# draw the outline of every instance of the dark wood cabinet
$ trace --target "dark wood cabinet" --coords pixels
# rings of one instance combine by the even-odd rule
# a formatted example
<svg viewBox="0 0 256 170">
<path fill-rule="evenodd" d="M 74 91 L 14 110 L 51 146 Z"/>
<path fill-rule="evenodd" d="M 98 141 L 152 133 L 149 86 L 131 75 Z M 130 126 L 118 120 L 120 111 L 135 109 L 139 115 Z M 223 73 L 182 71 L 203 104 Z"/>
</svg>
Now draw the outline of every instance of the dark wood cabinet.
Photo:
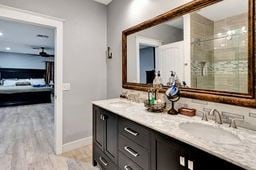
<svg viewBox="0 0 256 170">
<path fill-rule="evenodd" d="M 151 164 L 152 170 L 185 170 L 186 168 L 186 162 L 185 157 L 184 148 L 175 141 L 163 135 L 157 134 L 152 138 L 151 142 L 152 148 L 151 157 L 152 159 Z"/>
<path fill-rule="evenodd" d="M 117 153 L 118 147 L 117 143 L 118 135 L 118 119 L 116 115 L 112 114 L 109 112 L 105 112 L 104 114 L 104 118 L 103 118 L 105 125 L 104 124 L 105 129 L 104 134 L 104 151 L 109 158 L 116 163 L 117 163 Z"/>
<path fill-rule="evenodd" d="M 126 119 L 99 107 L 95 106 L 93 108 L 93 164 L 101 167 L 101 169 L 108 170 L 114 170 L 118 169 L 125 170 L 203 170 L 242 170 L 244 169 L 239 167 L 194 147 L 141 125 Z"/>
<path fill-rule="evenodd" d="M 102 118 L 103 114 L 104 114 L 102 110 L 101 109 L 97 107 L 93 107 L 93 125 L 94 129 L 93 134 L 94 142 L 98 147 L 102 149 L 103 152 L 104 135 L 105 127 L 104 128 L 105 124 L 105 123 L 103 119 Z"/>
<path fill-rule="evenodd" d="M 94 145 L 98 147 L 109 159 L 115 163 L 117 163 L 117 156 L 118 144 L 117 146 L 118 132 L 117 128 L 118 126 L 118 119 L 117 115 L 116 115 L 98 107 L 93 107 L 93 141 Z"/>
<path fill-rule="evenodd" d="M 151 164 L 152 170 L 244 170 L 241 168 L 225 161 L 198 149 L 186 144 L 169 137 L 160 134 L 156 132 L 156 134 L 151 142 L 152 148 L 151 156 L 152 158 Z"/>
<path fill-rule="evenodd" d="M 191 163 L 193 170 L 233 170 L 244 170 L 244 169 L 233 164 L 216 157 L 210 154 L 193 147 L 189 146 L 185 146 L 188 148 L 186 150 L 187 154 L 186 156 L 187 162 L 191 162 Z M 190 168 L 188 167 L 188 169 L 192 169 Z"/>
</svg>

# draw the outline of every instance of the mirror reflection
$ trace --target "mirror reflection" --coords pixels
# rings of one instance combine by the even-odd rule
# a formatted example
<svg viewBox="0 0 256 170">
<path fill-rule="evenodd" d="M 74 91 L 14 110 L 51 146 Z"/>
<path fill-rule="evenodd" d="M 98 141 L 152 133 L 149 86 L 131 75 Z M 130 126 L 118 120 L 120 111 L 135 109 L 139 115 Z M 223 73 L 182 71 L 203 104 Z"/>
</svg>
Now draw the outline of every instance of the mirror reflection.
<svg viewBox="0 0 256 170">
<path fill-rule="evenodd" d="M 248 93 L 248 5 L 248 1 L 240 0 L 225 0 L 216 4 L 207 7 L 200 10 L 183 16 L 133 34 L 127 36 L 127 82 L 147 84 L 152 84 L 155 77 L 156 72 L 160 72 L 163 86 L 169 85 L 174 81 L 179 82 L 180 86 L 201 89 L 224 91 L 243 93 Z"/>
</svg>

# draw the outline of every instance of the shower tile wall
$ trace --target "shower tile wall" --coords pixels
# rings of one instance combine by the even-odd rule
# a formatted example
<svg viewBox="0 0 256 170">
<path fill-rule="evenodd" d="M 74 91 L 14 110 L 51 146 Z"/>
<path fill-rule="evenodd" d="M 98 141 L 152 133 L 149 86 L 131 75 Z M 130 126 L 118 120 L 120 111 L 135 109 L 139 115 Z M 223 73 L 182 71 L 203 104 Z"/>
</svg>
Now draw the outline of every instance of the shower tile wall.
<svg viewBox="0 0 256 170">
<path fill-rule="evenodd" d="M 210 67 L 213 63 L 213 45 L 214 45 L 212 41 L 205 41 L 212 37 L 214 33 L 214 22 L 196 13 L 192 13 L 194 14 L 191 14 L 191 40 L 192 44 L 191 53 L 191 59 L 192 63 L 191 64 L 192 68 L 191 73 L 192 75 L 191 86 L 196 88 L 205 89 L 213 89 L 214 87 L 214 76 L 210 69 L 212 69 Z"/>
<path fill-rule="evenodd" d="M 191 59 L 192 71 L 191 69 L 192 78 L 191 83 L 192 87 L 203 89 L 212 89 L 247 93 L 248 91 L 247 83 L 248 77 L 248 52 L 247 39 L 248 35 L 246 32 L 248 29 L 247 13 L 232 17 L 226 18 L 225 20 L 213 21 L 206 18 L 196 13 L 191 15 L 191 30 L 192 46 Z M 228 33 L 232 36 L 227 37 Z"/>
<path fill-rule="evenodd" d="M 226 19 L 214 22 L 214 33 L 217 39 L 214 42 L 214 65 L 215 75 L 214 73 L 215 79 L 215 88 L 219 90 L 226 90 L 244 93 L 248 93 L 248 87 L 246 82 L 248 82 L 248 35 L 246 32 L 248 29 L 248 13 L 244 13 L 239 15 L 227 18 Z M 233 34 L 229 37 L 232 39 L 226 38 L 220 38 L 228 34 Z"/>
</svg>

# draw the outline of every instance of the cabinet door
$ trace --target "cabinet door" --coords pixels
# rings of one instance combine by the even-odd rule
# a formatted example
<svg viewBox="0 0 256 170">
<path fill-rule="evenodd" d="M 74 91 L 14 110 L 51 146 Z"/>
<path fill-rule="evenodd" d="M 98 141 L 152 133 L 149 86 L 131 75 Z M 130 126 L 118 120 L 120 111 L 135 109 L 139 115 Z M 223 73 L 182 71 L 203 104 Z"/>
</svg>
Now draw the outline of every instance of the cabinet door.
<svg viewBox="0 0 256 170">
<path fill-rule="evenodd" d="M 94 153 L 94 159 L 97 163 L 96 166 L 97 164 L 99 168 L 100 167 L 101 170 L 117 170 L 117 168 L 115 164 L 110 160 L 108 156 L 106 156 L 96 145 L 93 149 Z"/>
<path fill-rule="evenodd" d="M 118 148 L 117 143 L 118 127 L 118 123 L 117 125 L 118 120 L 117 116 L 106 111 L 104 114 L 105 126 L 105 131 L 104 146 L 104 150 L 107 156 L 111 159 L 116 163 L 117 163 L 117 150 Z"/>
<path fill-rule="evenodd" d="M 198 149 L 190 147 L 188 147 L 187 152 L 187 160 L 188 170 L 222 170 L 220 169 L 227 170 L 243 170 L 243 168 L 238 167 L 221 159 L 207 153 Z"/>
<path fill-rule="evenodd" d="M 155 170 L 185 170 L 186 168 L 186 164 L 185 155 L 181 146 L 175 141 L 170 138 L 160 135 L 156 135 L 154 140 L 153 147 L 152 156 L 153 160 L 151 161 L 152 163 L 152 169 Z"/>
<path fill-rule="evenodd" d="M 99 108 L 94 106 L 93 109 L 93 126 L 94 142 L 98 147 L 102 149 L 103 152 L 104 139 L 105 127 L 104 129 L 105 123 L 105 122 L 103 118 L 103 110 Z"/>
</svg>

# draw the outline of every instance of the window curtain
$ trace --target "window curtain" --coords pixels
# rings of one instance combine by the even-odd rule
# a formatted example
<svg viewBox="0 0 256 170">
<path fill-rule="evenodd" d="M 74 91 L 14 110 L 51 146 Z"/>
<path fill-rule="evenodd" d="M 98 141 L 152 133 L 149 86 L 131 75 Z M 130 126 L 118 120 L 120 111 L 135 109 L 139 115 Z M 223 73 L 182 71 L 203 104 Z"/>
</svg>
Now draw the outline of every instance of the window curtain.
<svg viewBox="0 0 256 170">
<path fill-rule="evenodd" d="M 46 61 L 45 63 L 46 67 L 46 76 L 45 78 L 46 84 L 48 84 L 48 86 L 51 81 L 54 82 L 54 62 L 50 61 Z"/>
</svg>

